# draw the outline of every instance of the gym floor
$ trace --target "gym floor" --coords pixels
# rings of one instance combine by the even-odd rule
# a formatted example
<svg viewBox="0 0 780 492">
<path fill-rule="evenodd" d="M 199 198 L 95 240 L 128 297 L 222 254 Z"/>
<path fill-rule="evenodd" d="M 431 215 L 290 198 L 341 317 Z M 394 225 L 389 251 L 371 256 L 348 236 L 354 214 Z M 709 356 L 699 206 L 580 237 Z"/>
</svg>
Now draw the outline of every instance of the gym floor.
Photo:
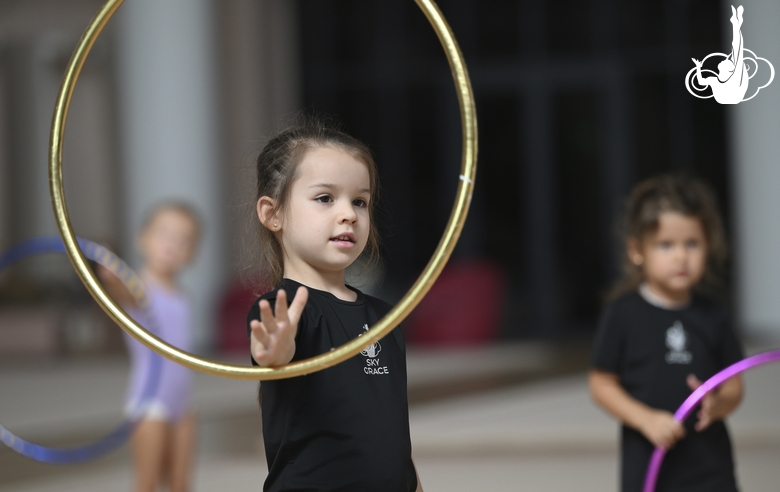
<svg viewBox="0 0 780 492">
<path fill-rule="evenodd" d="M 587 392 L 585 370 L 587 347 L 564 348 L 538 343 L 451 350 L 410 350 L 408 361 L 411 429 L 415 461 L 426 491 L 469 491 L 488 486 L 490 490 L 608 492 L 617 491 L 617 424 L 594 406 Z M 50 444 L 82 442 L 110 429 L 119 419 L 128 367 L 125 359 L 112 358 L 38 363 L 3 363 L 0 367 L 0 413 L 3 425 L 27 440 Z M 255 382 L 226 380 L 198 374 L 194 396 L 200 424 L 197 465 L 194 474 L 194 491 L 261 490 L 265 469 Z M 776 468 L 780 460 L 780 365 L 770 365 L 746 373 L 746 399 L 730 421 L 742 491 L 749 492 L 776 491 L 780 473 Z M 126 445 L 110 455 L 85 464 L 65 466 L 43 464 L 19 456 L 5 448 L 0 449 L 0 491 L 21 492 L 132 490 L 132 472 L 129 449 Z"/>
</svg>

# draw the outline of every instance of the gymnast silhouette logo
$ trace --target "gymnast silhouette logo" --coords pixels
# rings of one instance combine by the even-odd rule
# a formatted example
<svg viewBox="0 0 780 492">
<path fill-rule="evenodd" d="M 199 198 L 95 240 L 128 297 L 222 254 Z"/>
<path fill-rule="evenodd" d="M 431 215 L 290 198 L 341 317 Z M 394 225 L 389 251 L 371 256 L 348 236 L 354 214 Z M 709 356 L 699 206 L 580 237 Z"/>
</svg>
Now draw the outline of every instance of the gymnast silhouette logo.
<svg viewBox="0 0 780 492">
<path fill-rule="evenodd" d="M 695 65 L 686 75 L 685 82 L 687 90 L 696 97 L 704 99 L 712 97 L 720 104 L 737 104 L 751 99 L 757 95 L 759 91 L 770 84 L 774 77 L 774 67 L 767 59 L 758 56 L 752 51 L 744 47 L 744 42 L 741 30 L 744 9 L 741 5 L 736 9 L 732 6 L 732 15 L 730 19 L 733 28 L 732 45 L 732 50 L 730 54 L 716 53 L 709 54 L 702 60 L 692 59 Z M 718 72 L 703 67 L 706 61 L 711 58 L 715 60 L 722 59 L 717 66 Z M 760 71 L 763 75 L 760 80 L 751 81 Z M 755 88 L 747 98 L 749 85 Z M 758 69 L 763 61 L 767 68 Z M 711 94 L 703 95 L 708 92 L 711 88 Z M 713 76 L 706 76 L 702 74 L 708 74 Z M 762 80 L 766 81 L 761 85 Z"/>
<path fill-rule="evenodd" d="M 665 357 L 666 362 L 670 364 L 690 364 L 692 360 L 692 354 L 686 349 L 688 345 L 687 335 L 682 324 L 678 319 L 666 332 L 666 345 L 670 350 Z"/>
<path fill-rule="evenodd" d="M 378 341 L 374 343 L 361 352 L 361 355 L 371 358 L 376 358 L 381 351 L 381 346 Z M 370 329 L 367 324 L 363 324 L 363 328 L 366 332 Z M 359 336 L 362 336 L 362 332 Z"/>
</svg>

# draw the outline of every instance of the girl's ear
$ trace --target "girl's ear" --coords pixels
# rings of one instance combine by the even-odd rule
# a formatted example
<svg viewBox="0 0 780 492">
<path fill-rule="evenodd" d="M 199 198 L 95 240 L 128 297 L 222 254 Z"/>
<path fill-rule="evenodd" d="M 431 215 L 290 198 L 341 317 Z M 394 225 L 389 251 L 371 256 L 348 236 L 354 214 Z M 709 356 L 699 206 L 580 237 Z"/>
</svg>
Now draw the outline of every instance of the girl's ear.
<svg viewBox="0 0 780 492">
<path fill-rule="evenodd" d="M 626 242 L 626 249 L 629 259 L 634 265 L 639 266 L 644 262 L 644 258 L 641 250 L 641 246 L 640 241 L 636 238 L 628 238 Z"/>
<path fill-rule="evenodd" d="M 262 196 L 257 202 L 256 206 L 258 218 L 263 226 L 273 232 L 278 232 L 281 228 L 281 223 L 278 212 L 276 209 L 276 204 L 275 200 L 267 196 Z"/>
</svg>

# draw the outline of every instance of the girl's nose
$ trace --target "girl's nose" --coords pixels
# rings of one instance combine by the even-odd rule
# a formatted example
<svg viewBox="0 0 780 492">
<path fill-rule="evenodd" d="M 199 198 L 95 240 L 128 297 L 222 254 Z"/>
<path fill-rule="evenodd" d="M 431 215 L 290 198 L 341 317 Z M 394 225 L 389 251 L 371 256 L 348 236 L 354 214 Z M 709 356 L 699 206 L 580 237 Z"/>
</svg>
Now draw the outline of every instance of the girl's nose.
<svg viewBox="0 0 780 492">
<path fill-rule="evenodd" d="M 681 260 L 685 260 L 687 257 L 688 253 L 687 249 L 683 246 L 684 247 L 680 247 L 676 248 L 676 257 Z"/>
<path fill-rule="evenodd" d="M 357 215 L 350 201 L 346 206 L 342 207 L 340 211 L 340 216 L 339 223 L 354 223 L 357 219 Z"/>
</svg>

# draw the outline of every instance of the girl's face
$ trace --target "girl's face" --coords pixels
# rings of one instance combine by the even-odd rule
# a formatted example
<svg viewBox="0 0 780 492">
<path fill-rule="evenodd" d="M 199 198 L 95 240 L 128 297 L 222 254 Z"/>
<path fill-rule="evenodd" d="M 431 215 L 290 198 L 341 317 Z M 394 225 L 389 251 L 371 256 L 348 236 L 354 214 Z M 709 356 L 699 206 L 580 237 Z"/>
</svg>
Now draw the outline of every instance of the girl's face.
<svg viewBox="0 0 780 492">
<path fill-rule="evenodd" d="M 707 255 L 707 245 L 706 236 L 701 222 L 698 218 L 674 212 L 664 212 L 659 217 L 657 231 L 646 236 L 641 242 L 629 241 L 629 258 L 636 264 L 641 264 L 646 282 L 655 293 L 672 301 L 687 301 L 691 290 L 701 279 L 705 271 Z"/>
<path fill-rule="evenodd" d="M 284 267 L 286 276 L 294 272 L 300 279 L 305 279 L 311 273 L 343 275 L 344 269 L 356 260 L 366 246 L 370 228 L 369 205 L 371 197 L 369 173 L 366 165 L 342 150 L 330 146 L 310 150 L 299 164 L 297 177 L 291 187 L 289 198 L 285 208 L 278 214 L 279 222 L 277 233 L 283 246 L 285 258 Z M 274 231 L 274 223 L 272 218 L 270 226 Z"/>
<path fill-rule="evenodd" d="M 199 232 L 198 227 L 190 216 L 185 213 L 175 209 L 162 209 L 156 213 L 139 238 L 139 248 L 146 262 L 146 267 L 153 273 L 162 277 L 171 277 L 176 275 L 193 257 Z"/>
</svg>

